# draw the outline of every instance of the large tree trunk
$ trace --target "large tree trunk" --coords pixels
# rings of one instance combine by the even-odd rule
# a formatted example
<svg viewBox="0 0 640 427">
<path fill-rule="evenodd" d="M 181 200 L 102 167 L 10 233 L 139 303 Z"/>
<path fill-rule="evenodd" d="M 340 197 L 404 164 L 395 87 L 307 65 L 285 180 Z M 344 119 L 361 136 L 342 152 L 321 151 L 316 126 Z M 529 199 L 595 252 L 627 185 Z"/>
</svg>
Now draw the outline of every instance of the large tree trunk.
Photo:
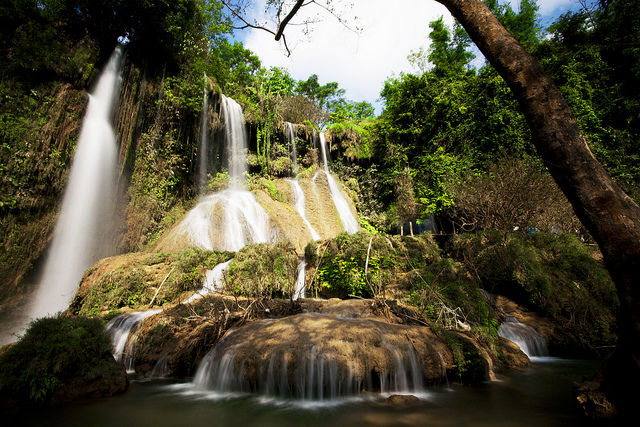
<svg viewBox="0 0 640 427">
<path fill-rule="evenodd" d="M 640 207 L 616 185 L 588 148 L 568 105 L 552 80 L 537 61 L 506 31 L 481 0 L 438 0 L 456 17 L 488 60 L 505 80 L 515 95 L 531 128 L 534 145 L 558 185 L 572 204 L 578 217 L 599 245 L 607 267 L 616 285 L 620 303 L 619 338 L 615 352 L 608 360 L 599 378 L 603 390 L 620 411 L 628 411 L 638 406 L 634 401 L 640 394 L 637 390 L 640 377 Z"/>
</svg>

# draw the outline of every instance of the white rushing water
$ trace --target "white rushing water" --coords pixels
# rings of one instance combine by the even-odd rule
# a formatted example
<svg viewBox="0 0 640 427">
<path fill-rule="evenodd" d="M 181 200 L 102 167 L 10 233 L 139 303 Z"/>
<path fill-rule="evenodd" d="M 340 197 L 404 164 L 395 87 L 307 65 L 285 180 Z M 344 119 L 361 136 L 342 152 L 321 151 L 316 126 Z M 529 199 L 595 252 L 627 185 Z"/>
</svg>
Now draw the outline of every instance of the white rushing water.
<svg viewBox="0 0 640 427">
<path fill-rule="evenodd" d="M 30 317 L 36 318 L 54 314 L 67 308 L 76 291 L 80 280 L 85 270 L 101 257 L 107 255 L 102 249 L 108 245 L 98 240 L 98 236 L 110 234 L 105 228 L 111 223 L 116 187 L 116 171 L 118 159 L 118 151 L 112 124 L 112 118 L 120 85 L 120 77 L 122 50 L 118 46 L 100 77 L 94 90 L 90 95 L 87 111 L 80 134 L 68 182 L 64 192 L 61 211 L 40 282 L 39 289 L 30 311 Z"/>
<path fill-rule="evenodd" d="M 222 111 L 225 123 L 225 133 L 228 161 L 228 167 L 230 184 L 228 188 L 235 189 L 245 189 L 247 168 L 246 158 L 247 154 L 247 140 L 244 116 L 241 106 L 234 100 L 226 96 L 222 95 Z"/>
<path fill-rule="evenodd" d="M 320 240 L 321 238 L 319 234 L 317 233 L 308 220 L 306 214 L 306 206 L 305 208 L 306 201 L 304 193 L 298 181 L 297 180 L 285 179 L 289 183 L 292 189 L 294 196 L 294 207 L 301 217 L 307 226 L 311 234 L 314 241 Z"/>
<path fill-rule="evenodd" d="M 198 175 L 199 179 L 198 186 L 198 190 L 200 195 L 204 194 L 206 190 L 206 184 L 207 170 L 209 163 L 208 155 L 209 149 L 208 103 L 206 83 L 205 84 L 203 90 L 203 103 L 201 117 L 200 131 L 199 150 L 198 154 L 199 158 L 199 168 Z M 206 82 L 206 72 L 204 76 Z"/>
<path fill-rule="evenodd" d="M 135 372 L 134 368 L 135 350 L 135 340 L 129 338 L 130 334 L 135 334 L 143 320 L 163 310 L 150 310 L 150 311 L 127 313 L 120 315 L 110 320 L 105 327 L 111 339 L 113 348 L 113 354 L 116 361 L 122 361 L 128 373 Z"/>
<path fill-rule="evenodd" d="M 322 154 L 323 155 L 324 169 L 328 182 L 332 199 L 336 207 L 339 216 L 342 222 L 345 231 L 352 234 L 359 231 L 358 221 L 353 214 L 348 203 L 342 194 L 336 181 L 329 171 L 328 167 L 326 142 L 324 133 L 320 133 L 319 137 Z"/>
<path fill-rule="evenodd" d="M 201 391 L 213 391 L 226 394 L 242 392 L 257 393 L 264 396 L 310 400 L 332 400 L 349 396 L 359 395 L 363 392 L 378 392 L 384 396 L 397 393 L 419 395 L 425 393 L 424 369 L 420 357 L 411 346 L 401 349 L 394 347 L 381 336 L 381 346 L 385 348 L 389 356 L 389 370 L 376 373 L 370 361 L 365 358 L 354 358 L 346 364 L 339 362 L 335 349 L 322 344 L 306 346 L 298 351 L 277 349 L 270 355 L 269 362 L 260 366 L 252 366 L 251 355 L 245 359 L 234 351 L 234 345 L 226 345 L 228 340 L 234 340 L 232 331 L 210 351 L 203 359 L 192 382 L 193 389 Z M 357 373 L 362 371 L 362 363 L 367 376 L 360 378 Z M 250 372 L 252 379 L 245 378 L 245 372 Z"/>
<path fill-rule="evenodd" d="M 297 268 L 297 278 L 296 280 L 294 294 L 292 298 L 294 300 L 301 298 L 305 298 L 305 276 L 306 262 L 306 258 L 303 258 L 299 264 Z"/>
<path fill-rule="evenodd" d="M 220 250 L 237 251 L 249 244 L 262 243 L 269 241 L 271 229 L 270 220 L 266 211 L 256 200 L 254 195 L 246 189 L 245 181 L 247 168 L 246 159 L 247 139 L 242 109 L 233 99 L 223 96 L 222 109 L 225 122 L 225 142 L 228 155 L 229 189 L 212 194 L 202 199 L 185 217 L 171 233 L 174 239 L 187 239 L 187 245 L 209 250 Z"/>
<path fill-rule="evenodd" d="M 270 227 L 270 220 L 268 214 L 256 200 L 253 194 L 247 191 L 228 189 L 206 197 L 188 213 L 175 230 L 177 236 L 187 237 L 189 245 L 209 250 L 220 250 L 237 251 L 249 244 L 268 242 Z"/>
<path fill-rule="evenodd" d="M 508 339 L 518 345 L 523 352 L 530 358 L 548 357 L 548 352 L 545 338 L 533 328 L 520 322 L 514 316 L 506 316 L 504 322 L 502 323 L 498 332 L 499 336 Z"/>
<path fill-rule="evenodd" d="M 212 269 L 208 270 L 203 281 L 203 287 L 183 303 L 186 304 L 194 301 L 212 292 L 221 292 L 224 288 L 226 282 L 225 275 L 227 269 L 233 259 L 217 265 Z"/>
<path fill-rule="evenodd" d="M 285 122 L 286 131 L 285 135 L 291 147 L 292 167 L 293 177 L 297 176 L 298 174 L 297 154 L 296 139 L 297 130 L 298 126 L 289 122 Z"/>
</svg>

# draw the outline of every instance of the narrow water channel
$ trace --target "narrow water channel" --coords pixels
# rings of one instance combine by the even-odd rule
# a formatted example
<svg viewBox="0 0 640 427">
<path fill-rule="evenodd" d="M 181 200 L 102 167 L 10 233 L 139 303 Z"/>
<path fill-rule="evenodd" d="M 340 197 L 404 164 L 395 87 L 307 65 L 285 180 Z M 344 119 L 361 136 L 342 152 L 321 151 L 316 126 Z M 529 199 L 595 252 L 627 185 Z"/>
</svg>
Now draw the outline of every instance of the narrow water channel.
<svg viewBox="0 0 640 427">
<path fill-rule="evenodd" d="M 571 391 L 573 383 L 581 380 L 582 376 L 594 372 L 601 362 L 545 358 L 538 361 L 523 371 L 500 375 L 498 380 L 477 386 L 464 386 L 451 382 L 449 387 L 443 386 L 435 387 L 422 396 L 419 405 L 403 407 L 383 405 L 378 398 L 362 397 L 334 402 L 312 402 L 269 400 L 245 396 L 225 396 L 193 392 L 188 384 L 156 380 L 148 381 L 133 381 L 128 392 L 121 396 L 55 408 L 46 408 L 21 412 L 15 420 L 18 425 L 111 426 L 116 425 L 157 426 L 201 426 L 206 425 L 243 427 L 258 426 L 474 426 L 586 426 L 572 402 Z"/>
</svg>

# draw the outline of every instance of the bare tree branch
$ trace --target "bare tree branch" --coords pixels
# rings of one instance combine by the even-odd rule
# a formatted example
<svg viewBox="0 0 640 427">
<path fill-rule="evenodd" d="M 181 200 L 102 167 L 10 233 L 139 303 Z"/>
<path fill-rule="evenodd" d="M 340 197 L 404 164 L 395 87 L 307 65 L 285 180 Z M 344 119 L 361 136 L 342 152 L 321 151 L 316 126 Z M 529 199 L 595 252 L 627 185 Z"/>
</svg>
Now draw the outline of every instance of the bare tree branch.
<svg viewBox="0 0 640 427">
<path fill-rule="evenodd" d="M 283 32 L 286 26 L 289 22 L 302 6 L 305 0 L 298 0 L 292 9 L 289 13 L 279 25 L 277 31 L 275 35 L 275 40 L 278 42 L 283 35 Z"/>
</svg>

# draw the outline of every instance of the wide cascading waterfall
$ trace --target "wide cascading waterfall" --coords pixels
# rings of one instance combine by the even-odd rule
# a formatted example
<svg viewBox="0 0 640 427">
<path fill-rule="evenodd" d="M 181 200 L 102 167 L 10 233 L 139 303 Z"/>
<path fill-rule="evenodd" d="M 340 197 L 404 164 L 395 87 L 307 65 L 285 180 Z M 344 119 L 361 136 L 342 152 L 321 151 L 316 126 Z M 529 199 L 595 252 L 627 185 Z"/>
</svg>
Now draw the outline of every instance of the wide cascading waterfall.
<svg viewBox="0 0 640 427">
<path fill-rule="evenodd" d="M 508 339 L 518 345 L 523 352 L 530 358 L 543 357 L 548 357 L 548 352 L 546 342 L 543 336 L 532 327 L 522 323 L 512 316 L 506 316 L 504 322 L 502 323 L 498 332 L 499 336 Z"/>
<path fill-rule="evenodd" d="M 80 280 L 85 270 L 101 257 L 108 255 L 108 244 L 98 238 L 111 234 L 107 229 L 112 222 L 114 201 L 116 190 L 116 176 L 118 157 L 118 151 L 112 124 L 112 119 L 120 85 L 120 79 L 122 48 L 118 46 L 100 77 L 94 90 L 90 95 L 87 111 L 82 127 L 73 161 L 68 183 L 65 189 L 60 215 L 41 278 L 38 292 L 30 311 L 30 317 L 36 318 L 62 311 L 67 308 L 76 291 Z"/>
<path fill-rule="evenodd" d="M 204 296 L 213 292 L 220 292 L 224 289 L 225 283 L 225 273 L 233 259 L 217 265 L 212 269 L 208 270 L 203 281 L 203 287 L 183 303 L 185 304 L 190 303 Z"/>
<path fill-rule="evenodd" d="M 242 107 L 234 100 L 223 95 L 221 108 L 225 123 L 225 135 L 228 159 L 228 165 L 230 185 L 230 189 L 239 190 L 244 190 L 246 187 L 246 181 L 247 165 L 246 161 L 247 151 L 247 140 L 244 117 Z"/>
<path fill-rule="evenodd" d="M 258 321 L 231 331 L 205 356 L 198 368 L 192 384 L 195 390 L 223 393 L 255 393 L 268 396 L 309 400 L 324 400 L 356 395 L 366 392 L 386 394 L 398 393 L 419 395 L 424 393 L 427 382 L 432 375 L 427 373 L 425 366 L 433 366 L 438 376 L 442 375 L 441 357 L 436 349 L 431 349 L 427 360 L 421 356 L 425 350 L 425 345 L 406 334 L 404 326 L 383 324 L 376 321 L 350 318 L 339 315 L 306 313 L 284 319 Z"/>
<path fill-rule="evenodd" d="M 294 195 L 294 207 L 307 226 L 311 234 L 314 241 L 320 240 L 321 238 L 319 234 L 317 233 L 308 220 L 306 214 L 306 208 L 305 203 L 306 201 L 304 193 L 298 181 L 294 180 L 287 179 L 286 181 L 291 185 L 292 191 Z"/>
<path fill-rule="evenodd" d="M 296 138 L 297 130 L 298 126 L 289 122 L 285 122 L 285 126 L 286 130 L 285 136 L 291 147 L 292 172 L 295 178 L 298 174 L 297 151 L 296 142 Z"/>
<path fill-rule="evenodd" d="M 327 177 L 332 198 L 337 210 L 339 216 L 342 222 L 345 231 L 352 234 L 359 231 L 358 221 L 353 214 L 348 203 L 342 194 L 336 181 L 329 171 L 328 167 L 326 141 L 324 133 L 320 133 L 319 137 L 322 154 L 323 155 L 324 171 Z"/>
<path fill-rule="evenodd" d="M 199 159 L 198 182 L 198 190 L 200 195 L 205 194 L 206 188 L 206 180 L 209 161 L 208 157 L 209 147 L 208 102 L 207 92 L 205 83 L 203 90 L 203 103 L 201 116 L 200 133 L 200 138 L 198 150 Z M 206 73 L 205 72 L 204 77 L 206 82 Z"/>
<path fill-rule="evenodd" d="M 151 310 L 143 312 L 127 313 L 120 315 L 110 320 L 105 327 L 105 328 L 111 339 L 113 349 L 112 352 L 116 361 L 122 361 L 128 373 L 134 373 L 135 347 L 135 340 L 131 337 L 139 328 L 143 320 L 163 310 Z"/>
<path fill-rule="evenodd" d="M 270 236 L 270 220 L 266 211 L 257 202 L 253 194 L 247 191 L 243 191 L 227 189 L 223 191 L 209 195 L 199 202 L 169 234 L 166 238 L 170 246 L 179 247 L 196 247 L 209 250 L 220 250 L 237 251 L 249 244 L 269 242 Z"/>
<path fill-rule="evenodd" d="M 303 257 L 297 268 L 297 278 L 295 283 L 294 294 L 292 298 L 293 300 L 297 300 L 301 298 L 305 298 L 305 279 L 306 259 L 307 258 Z"/>
</svg>

